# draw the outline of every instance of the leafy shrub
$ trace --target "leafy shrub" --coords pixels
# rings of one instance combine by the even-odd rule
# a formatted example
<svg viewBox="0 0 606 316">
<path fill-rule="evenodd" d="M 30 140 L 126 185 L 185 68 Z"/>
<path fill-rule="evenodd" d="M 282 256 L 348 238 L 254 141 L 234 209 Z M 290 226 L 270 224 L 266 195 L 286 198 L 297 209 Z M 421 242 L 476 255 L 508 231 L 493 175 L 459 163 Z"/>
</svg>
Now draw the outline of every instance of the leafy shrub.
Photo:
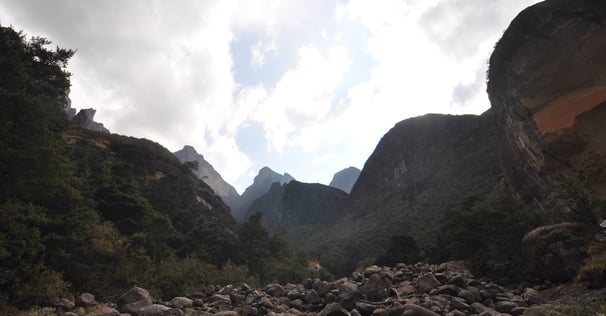
<svg viewBox="0 0 606 316">
<path fill-rule="evenodd" d="M 585 186 L 580 175 L 565 176 L 557 174 L 556 179 L 555 195 L 560 204 L 563 204 L 558 215 L 560 221 L 565 221 L 583 223 L 589 224 L 596 232 L 599 230 L 600 218 L 606 217 L 606 202 L 595 197 Z"/>
<path fill-rule="evenodd" d="M 397 236 L 392 236 L 385 252 L 376 259 L 375 264 L 386 266 L 394 266 L 398 263 L 414 264 L 420 260 L 419 250 L 414 238 L 410 236 L 396 235 Z"/>
<path fill-rule="evenodd" d="M 25 306 L 51 304 L 56 298 L 66 295 L 68 291 L 69 284 L 63 280 L 62 274 L 50 270 L 42 265 L 36 265 L 32 267 L 28 277 L 21 280 L 17 284 L 13 294 L 12 303 L 18 306 Z"/>
<path fill-rule="evenodd" d="M 594 241 L 589 243 L 588 251 L 591 257 L 588 263 L 582 267 L 579 272 L 578 279 L 583 282 L 587 282 L 590 288 L 601 288 L 606 287 L 606 245 L 600 242 Z"/>
<path fill-rule="evenodd" d="M 557 306 L 555 310 L 558 314 L 554 313 L 552 314 L 548 313 L 547 316 L 554 315 L 579 316 L 602 316 L 606 315 L 606 299 L 599 299 L 597 300 L 591 301 L 575 302 L 577 301 L 570 302 L 566 302 Z"/>
<path fill-rule="evenodd" d="M 522 269 L 521 242 L 526 233 L 545 222 L 545 215 L 541 212 L 534 211 L 520 205 L 512 199 L 497 192 L 492 192 L 483 198 L 471 197 L 461 208 L 450 210 L 445 214 L 433 254 L 433 260 L 440 262 L 451 260 L 465 260 L 474 272 L 480 274 L 487 274 L 494 273 L 498 267 L 506 266 L 509 273 L 519 273 Z"/>
</svg>

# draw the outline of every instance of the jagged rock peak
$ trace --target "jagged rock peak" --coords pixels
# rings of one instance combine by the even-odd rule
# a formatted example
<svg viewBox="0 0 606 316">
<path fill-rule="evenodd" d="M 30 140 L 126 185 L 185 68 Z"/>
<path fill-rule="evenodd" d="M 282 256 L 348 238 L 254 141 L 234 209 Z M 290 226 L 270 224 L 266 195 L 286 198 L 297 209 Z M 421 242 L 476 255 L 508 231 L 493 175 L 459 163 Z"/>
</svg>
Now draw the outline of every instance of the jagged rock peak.
<svg viewBox="0 0 606 316">
<path fill-rule="evenodd" d="M 235 188 L 225 181 L 209 162 L 204 159 L 203 155 L 197 152 L 193 146 L 186 145 L 181 149 L 173 154 L 182 162 L 187 162 L 194 161 L 198 163 L 198 169 L 193 171 L 197 176 L 211 187 L 215 193 L 221 197 L 228 206 L 233 209 L 233 205 L 231 205 L 232 199 L 230 198 L 238 197 L 239 195 Z"/>
<path fill-rule="evenodd" d="M 81 126 L 87 129 L 100 132 L 109 133 L 108 129 L 104 127 L 102 123 L 96 122 L 94 121 L 94 117 L 96 113 L 96 110 L 92 108 L 82 109 L 73 117 L 72 121 L 76 124 Z M 72 107 L 66 110 L 68 116 L 75 111 Z"/>
<path fill-rule="evenodd" d="M 350 193 L 361 172 L 358 168 L 351 166 L 338 172 L 334 175 L 332 180 L 329 185 L 330 186 L 341 190 L 347 193 Z"/>
<path fill-rule="evenodd" d="M 263 167 L 255 177 L 252 184 L 248 187 L 247 187 L 232 209 L 232 215 L 239 221 L 244 221 L 249 208 L 254 201 L 269 191 L 273 183 L 286 184 L 296 179 L 286 172 L 282 175 L 274 171 L 268 167 Z"/>
<path fill-rule="evenodd" d="M 265 167 L 261 168 L 259 171 L 258 175 L 254 178 L 254 182 L 259 181 L 266 181 L 268 180 L 272 182 L 270 184 L 274 182 L 279 182 L 282 184 L 287 183 L 296 179 L 286 172 L 282 175 L 265 166 Z"/>
</svg>

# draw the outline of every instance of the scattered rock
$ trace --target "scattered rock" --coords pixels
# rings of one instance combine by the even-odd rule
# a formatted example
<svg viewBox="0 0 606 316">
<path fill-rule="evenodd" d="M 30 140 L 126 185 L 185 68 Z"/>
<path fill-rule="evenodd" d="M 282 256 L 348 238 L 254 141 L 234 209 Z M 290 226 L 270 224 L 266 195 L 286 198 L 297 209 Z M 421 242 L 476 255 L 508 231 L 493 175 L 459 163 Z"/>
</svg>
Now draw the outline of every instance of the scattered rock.
<svg viewBox="0 0 606 316">
<path fill-rule="evenodd" d="M 360 288 L 360 292 L 368 299 L 373 301 L 377 301 L 382 300 L 390 296 L 390 289 L 392 285 L 388 278 L 377 273 L 371 275 L 367 283 Z"/>
<path fill-rule="evenodd" d="M 274 297 L 280 297 L 285 295 L 285 291 L 283 287 L 281 285 L 277 284 L 268 284 L 264 289 L 265 292 Z"/>
<path fill-rule="evenodd" d="M 94 295 L 93 295 L 89 293 L 81 293 L 76 299 L 76 305 L 79 306 L 85 307 L 89 307 L 94 303 L 95 299 Z"/>
<path fill-rule="evenodd" d="M 420 276 L 419 275 L 418 282 L 418 287 L 421 292 L 426 293 L 435 288 L 441 285 L 441 284 L 432 273 L 427 273 Z"/>
<path fill-rule="evenodd" d="M 121 306 L 137 302 L 143 300 L 150 300 L 151 302 L 151 297 L 148 291 L 144 289 L 138 287 L 134 287 L 119 297 L 117 302 L 118 306 Z"/>
<path fill-rule="evenodd" d="M 261 290 L 245 286 L 206 287 L 187 297 L 176 297 L 167 302 L 153 301 L 148 292 L 141 288 L 133 288 L 120 296 L 116 305 L 91 303 L 95 297 L 84 295 L 78 298 L 78 304 L 93 304 L 90 308 L 76 307 L 66 299 L 57 301 L 57 312 L 91 316 L 121 316 L 118 311 L 131 316 L 179 316 L 284 315 L 356 316 L 360 315 L 391 316 L 410 315 L 415 316 L 431 316 L 440 315 L 457 316 L 474 314 L 479 316 L 508 315 L 516 316 L 535 312 L 536 308 L 528 308 L 546 301 L 535 289 L 520 287 L 510 291 L 486 279 L 476 279 L 469 272 L 454 265 L 433 265 L 418 263 L 414 265 L 401 264 L 392 268 L 374 266 L 346 278 L 331 282 L 310 279 L 301 284 L 269 284 Z M 119 310 L 112 309 L 117 305 Z"/>
<path fill-rule="evenodd" d="M 440 315 L 436 313 L 421 306 L 420 306 L 413 304 L 409 304 L 404 307 L 404 311 L 401 316 L 438 316 Z"/>
<path fill-rule="evenodd" d="M 66 298 L 60 298 L 54 303 L 55 308 L 65 311 L 67 311 L 72 310 L 75 306 L 74 302 Z"/>
<path fill-rule="evenodd" d="M 185 297 L 174 297 L 169 303 L 170 306 L 181 309 L 188 308 L 193 306 L 193 300 L 190 299 Z"/>
</svg>

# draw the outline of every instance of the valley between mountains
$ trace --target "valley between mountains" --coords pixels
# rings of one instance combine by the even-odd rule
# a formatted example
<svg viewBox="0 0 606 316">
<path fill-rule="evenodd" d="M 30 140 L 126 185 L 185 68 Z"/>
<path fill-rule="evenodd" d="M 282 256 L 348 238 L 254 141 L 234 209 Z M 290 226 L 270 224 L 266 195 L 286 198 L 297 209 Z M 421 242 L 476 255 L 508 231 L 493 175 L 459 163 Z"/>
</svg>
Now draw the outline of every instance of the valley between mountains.
<svg viewBox="0 0 606 316">
<path fill-rule="evenodd" d="M 48 50 L 45 38 L 28 39 L 9 27 L 0 27 L 0 149 L 0 312 L 6 315 L 126 316 L 194 315 L 529 315 L 604 315 L 606 311 L 606 97 L 606 3 L 594 0 L 545 0 L 520 12 L 496 44 L 487 70 L 487 90 L 492 107 L 481 115 L 429 114 L 397 122 L 381 139 L 361 170 L 351 166 L 335 173 L 330 185 L 300 182 L 287 173 L 280 174 L 267 167 L 260 169 L 252 184 L 240 195 L 191 145 L 173 153 L 154 141 L 113 134 L 95 120 L 93 108 L 74 113 L 69 100 L 69 75 L 64 67 L 75 51 L 64 49 Z"/>
</svg>

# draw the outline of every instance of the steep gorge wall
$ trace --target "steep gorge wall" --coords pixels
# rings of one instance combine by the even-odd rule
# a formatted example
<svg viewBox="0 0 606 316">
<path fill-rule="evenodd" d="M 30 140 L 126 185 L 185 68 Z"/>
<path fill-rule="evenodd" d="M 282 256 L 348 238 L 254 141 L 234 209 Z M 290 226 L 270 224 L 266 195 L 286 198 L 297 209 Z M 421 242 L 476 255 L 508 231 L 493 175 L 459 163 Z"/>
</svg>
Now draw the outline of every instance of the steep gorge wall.
<svg viewBox="0 0 606 316">
<path fill-rule="evenodd" d="M 550 198 L 559 176 L 575 177 L 598 198 L 606 198 L 606 57 L 606 2 L 592 0 L 572 1 L 552 0 L 537 4 L 521 12 L 512 22 L 497 45 L 490 59 L 488 91 L 492 107 L 496 113 L 503 137 L 503 167 L 506 180 L 513 195 L 524 202 L 548 206 L 552 202 Z"/>
<path fill-rule="evenodd" d="M 476 189 L 485 187 L 496 182 L 497 176 L 501 173 L 499 152 L 500 144 L 499 134 L 494 122 L 494 113 L 488 111 L 480 116 L 472 115 L 464 115 L 456 116 L 450 115 L 430 114 L 405 120 L 397 124 L 383 137 L 366 163 L 351 193 L 360 213 L 367 213 L 383 209 L 400 208 L 407 201 L 414 201 L 417 196 L 425 192 L 438 192 L 447 188 L 459 189 L 471 195 Z"/>
</svg>

